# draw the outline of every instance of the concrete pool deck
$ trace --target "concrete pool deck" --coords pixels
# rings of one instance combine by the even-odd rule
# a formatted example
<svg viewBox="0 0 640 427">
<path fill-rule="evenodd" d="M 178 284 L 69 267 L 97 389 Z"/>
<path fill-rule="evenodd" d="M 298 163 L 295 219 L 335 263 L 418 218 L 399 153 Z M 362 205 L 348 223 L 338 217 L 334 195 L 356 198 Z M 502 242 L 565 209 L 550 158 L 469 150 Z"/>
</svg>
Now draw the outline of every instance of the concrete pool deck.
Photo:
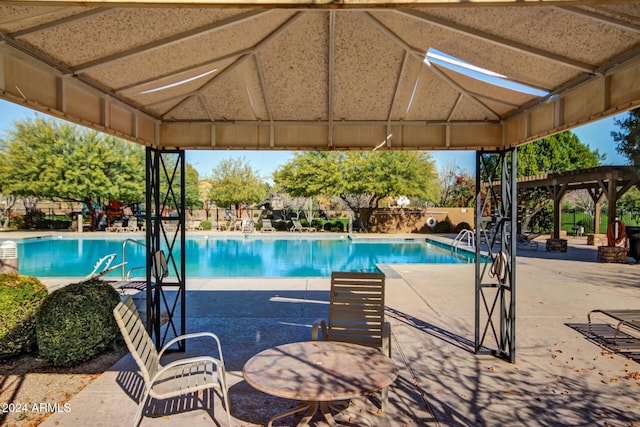
<svg viewBox="0 0 640 427">
<path fill-rule="evenodd" d="M 580 239 L 570 239 L 567 254 L 545 253 L 543 245 L 536 251 L 519 250 L 517 265 L 517 308 L 516 363 L 512 364 L 491 356 L 474 354 L 474 265 L 384 265 L 387 276 L 387 317 L 393 328 L 392 355 L 401 372 L 389 394 L 390 410 L 378 414 L 374 403 L 359 400 L 344 416 L 350 426 L 577 426 L 640 426 L 640 353 L 625 355 L 611 351 L 587 332 L 587 311 L 597 308 L 640 308 L 640 265 L 596 263 L 596 248 L 588 246 Z M 251 388 L 242 378 L 242 365 L 255 353 L 278 344 L 309 339 L 311 322 L 328 314 L 329 278 L 287 278 L 283 279 L 187 279 L 187 332 L 211 330 L 221 337 L 227 370 L 234 427 L 266 425 L 270 416 L 294 406 L 295 402 L 266 395 Z M 141 383 L 131 356 L 126 356 L 72 399 L 69 413 L 53 413 L 42 426 L 130 425 L 140 394 Z M 187 424 L 197 426 L 226 425 L 226 417 L 216 394 L 212 405 L 183 412 L 171 409 L 193 403 L 185 400 L 155 401 L 147 407 L 156 415 L 144 417 L 141 426 Z M 595 318 L 598 333 L 607 334 L 611 330 L 604 318 Z M 198 344 L 187 346 L 187 354 L 169 355 L 173 358 L 195 354 L 202 349 Z M 485 341 L 487 348 L 495 345 L 491 335 Z M 61 284 L 55 280 L 42 280 L 53 287 Z M 296 425 L 291 417 L 279 425 Z"/>
</svg>

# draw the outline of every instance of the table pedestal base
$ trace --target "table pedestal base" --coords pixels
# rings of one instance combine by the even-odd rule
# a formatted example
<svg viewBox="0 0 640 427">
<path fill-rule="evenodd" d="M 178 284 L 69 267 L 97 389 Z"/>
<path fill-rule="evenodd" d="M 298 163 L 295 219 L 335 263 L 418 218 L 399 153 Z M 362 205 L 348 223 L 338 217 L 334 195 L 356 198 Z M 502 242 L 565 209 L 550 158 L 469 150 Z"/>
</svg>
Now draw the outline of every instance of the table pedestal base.
<svg viewBox="0 0 640 427">
<path fill-rule="evenodd" d="M 321 413 L 330 426 L 336 427 L 337 425 L 330 410 L 340 411 L 348 407 L 349 403 L 344 404 L 333 402 L 329 402 L 323 401 L 319 402 L 315 401 L 302 401 L 297 407 L 274 416 L 269 421 L 267 427 L 272 427 L 274 421 L 306 410 L 306 412 L 303 417 L 297 425 L 297 427 L 308 427 L 311 420 L 319 409 Z"/>
</svg>

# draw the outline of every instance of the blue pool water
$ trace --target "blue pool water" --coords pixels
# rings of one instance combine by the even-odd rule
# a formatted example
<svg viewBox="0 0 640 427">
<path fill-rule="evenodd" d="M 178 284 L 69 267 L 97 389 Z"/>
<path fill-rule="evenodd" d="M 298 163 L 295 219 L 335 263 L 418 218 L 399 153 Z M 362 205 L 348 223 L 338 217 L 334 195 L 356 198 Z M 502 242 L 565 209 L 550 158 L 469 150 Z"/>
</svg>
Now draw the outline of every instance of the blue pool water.
<svg viewBox="0 0 640 427">
<path fill-rule="evenodd" d="M 340 239 L 300 238 L 210 238 L 193 236 L 186 241 L 186 277 L 327 277 L 334 271 L 376 271 L 376 264 L 413 263 L 471 263 L 474 259 L 452 254 L 448 249 L 429 243 L 424 239 L 409 240 L 379 240 L 353 241 L 347 238 Z M 118 254 L 114 264 L 121 262 L 123 239 L 73 239 L 61 237 L 53 238 L 30 239 L 18 242 L 19 270 L 22 274 L 40 277 L 83 277 L 90 273 L 96 261 L 101 257 L 110 253 Z M 126 255 L 127 268 L 144 265 L 145 247 L 128 243 Z M 118 277 L 121 271 L 109 273 L 109 277 Z"/>
</svg>

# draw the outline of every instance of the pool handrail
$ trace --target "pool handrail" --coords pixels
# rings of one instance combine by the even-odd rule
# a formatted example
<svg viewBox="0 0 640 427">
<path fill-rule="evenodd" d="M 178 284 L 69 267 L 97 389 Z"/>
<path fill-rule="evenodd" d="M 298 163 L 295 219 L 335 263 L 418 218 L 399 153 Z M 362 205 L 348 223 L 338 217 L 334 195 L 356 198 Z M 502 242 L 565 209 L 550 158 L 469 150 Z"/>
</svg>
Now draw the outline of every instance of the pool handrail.
<svg viewBox="0 0 640 427">
<path fill-rule="evenodd" d="M 454 240 L 452 247 L 453 251 L 457 250 L 458 246 L 466 240 L 466 246 L 473 248 L 475 248 L 475 233 L 473 230 L 463 229 L 458 234 Z"/>
<path fill-rule="evenodd" d="M 128 243 L 134 243 L 146 247 L 146 244 L 134 239 L 128 238 L 123 241 L 122 247 L 122 260 L 123 262 L 121 268 L 121 276 L 122 280 L 129 280 L 131 276 L 132 271 L 142 269 L 147 267 L 145 266 L 139 266 L 131 268 L 125 272 L 125 265 L 127 264 L 126 259 L 126 250 Z"/>
</svg>

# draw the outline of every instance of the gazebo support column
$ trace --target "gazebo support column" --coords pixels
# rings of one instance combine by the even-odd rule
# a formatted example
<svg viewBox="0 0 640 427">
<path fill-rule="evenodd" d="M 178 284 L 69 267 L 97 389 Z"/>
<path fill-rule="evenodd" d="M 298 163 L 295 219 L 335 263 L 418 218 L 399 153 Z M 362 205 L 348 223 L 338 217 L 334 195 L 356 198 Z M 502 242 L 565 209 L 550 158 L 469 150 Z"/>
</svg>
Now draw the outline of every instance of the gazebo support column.
<svg viewBox="0 0 640 427">
<path fill-rule="evenodd" d="M 171 339 L 186 333 L 185 324 L 186 305 L 185 298 L 185 221 L 186 217 L 185 200 L 185 150 L 158 150 L 147 147 L 146 152 L 146 274 L 147 283 L 146 308 L 147 328 L 158 349 Z M 166 278 L 155 278 L 154 271 L 155 255 L 158 250 L 164 251 L 169 273 Z M 181 341 L 174 350 L 185 351 L 185 342 Z M 173 215 L 169 210 L 176 210 Z"/>
<path fill-rule="evenodd" d="M 515 363 L 516 303 L 515 287 L 516 281 L 516 233 L 517 211 L 517 188 L 516 184 L 517 158 L 516 149 L 496 152 L 476 152 L 476 241 L 475 276 L 475 354 L 492 354 Z M 495 343 L 487 343 L 489 337 L 494 337 Z M 482 250 L 489 255 L 483 258 Z M 500 180 L 500 185 L 494 185 Z"/>
</svg>

